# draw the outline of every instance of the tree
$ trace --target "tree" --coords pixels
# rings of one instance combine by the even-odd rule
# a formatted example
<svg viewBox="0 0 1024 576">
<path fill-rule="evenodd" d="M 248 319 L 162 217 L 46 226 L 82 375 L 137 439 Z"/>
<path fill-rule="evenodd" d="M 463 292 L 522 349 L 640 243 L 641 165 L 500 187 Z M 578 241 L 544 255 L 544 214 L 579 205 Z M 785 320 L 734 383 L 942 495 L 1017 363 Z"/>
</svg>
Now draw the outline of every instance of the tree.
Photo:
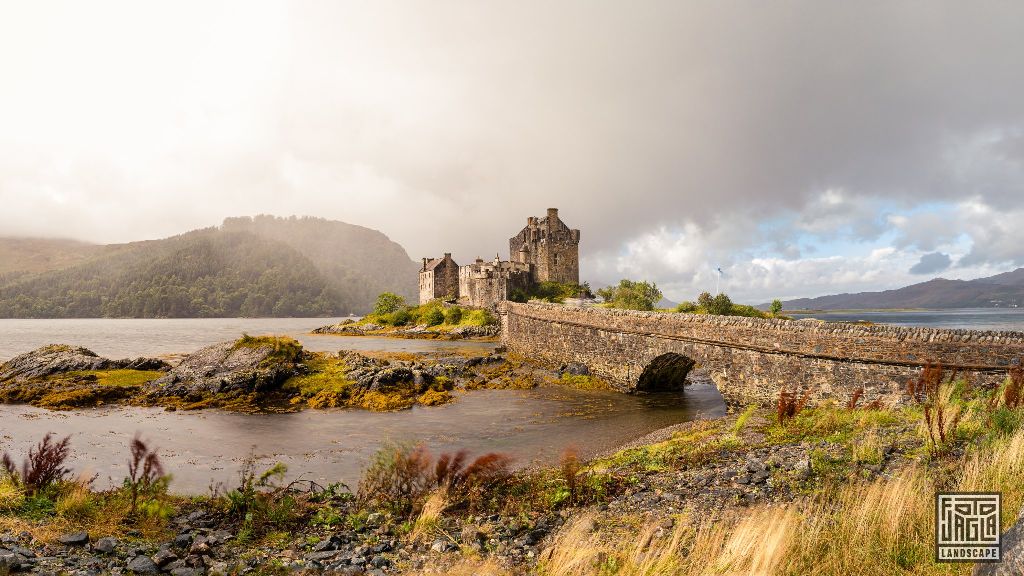
<svg viewBox="0 0 1024 576">
<path fill-rule="evenodd" d="M 718 315 L 728 315 L 732 312 L 733 304 L 730 298 L 725 293 L 720 293 L 713 298 L 710 306 L 707 310 L 709 314 Z"/>
<path fill-rule="evenodd" d="M 774 316 L 776 316 L 782 311 L 783 305 L 779 298 L 772 301 L 769 309 L 770 313 Z"/>
<path fill-rule="evenodd" d="M 406 307 L 406 302 L 402 297 L 390 292 L 384 292 L 378 296 L 374 307 L 373 314 L 378 316 L 382 316 L 393 313 Z"/>
<path fill-rule="evenodd" d="M 697 299 L 697 303 L 698 307 L 704 309 L 705 312 L 707 312 L 712 308 L 713 304 L 713 298 L 709 292 L 705 291 L 699 294 Z"/>
<path fill-rule="evenodd" d="M 638 310 L 653 310 L 655 306 L 662 297 L 662 292 L 657 288 L 656 284 L 644 281 L 631 281 L 623 278 L 617 286 L 612 286 L 598 290 L 598 294 L 615 308 Z"/>
</svg>

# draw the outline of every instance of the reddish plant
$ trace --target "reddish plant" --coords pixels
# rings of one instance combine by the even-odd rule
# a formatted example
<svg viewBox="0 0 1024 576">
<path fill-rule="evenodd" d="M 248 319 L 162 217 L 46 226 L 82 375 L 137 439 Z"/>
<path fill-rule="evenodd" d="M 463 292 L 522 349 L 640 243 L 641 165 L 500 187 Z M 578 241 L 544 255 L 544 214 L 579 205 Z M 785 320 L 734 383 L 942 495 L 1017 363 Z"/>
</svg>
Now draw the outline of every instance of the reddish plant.
<svg viewBox="0 0 1024 576">
<path fill-rule="evenodd" d="M 467 452 L 463 450 L 453 454 L 442 454 L 435 465 L 434 482 L 436 486 L 450 490 L 472 484 L 488 484 L 494 481 L 509 476 L 512 459 L 504 455 L 495 453 L 486 454 L 477 458 L 467 465 Z"/>
<path fill-rule="evenodd" d="M 1003 398 L 1004 406 L 1011 409 L 1015 409 L 1021 406 L 1024 401 L 1024 369 L 1019 364 L 1009 369 L 1008 378 L 1003 390 Z"/>
<path fill-rule="evenodd" d="M 429 492 L 437 488 L 445 489 L 453 502 L 474 502 L 486 487 L 510 475 L 512 459 L 504 455 L 493 453 L 483 455 L 469 462 L 465 451 L 441 455 L 435 462 L 423 444 L 413 445 L 387 445 L 380 450 L 364 473 L 358 489 L 359 498 L 363 503 L 388 506 L 401 514 L 411 514 Z"/>
<path fill-rule="evenodd" d="M 5 453 L 0 461 L 9 476 L 16 482 L 25 488 L 29 494 L 33 495 L 58 482 L 66 480 L 72 472 L 63 466 L 70 454 L 70 435 L 56 443 L 52 441 L 53 433 L 48 433 L 38 445 L 30 449 L 28 455 L 23 462 L 20 471 L 17 470 L 13 461 L 9 454 Z"/>
<path fill-rule="evenodd" d="M 573 447 L 567 447 L 560 458 L 560 473 L 569 491 L 569 496 L 568 501 L 570 506 L 577 504 L 579 494 L 579 486 L 581 463 L 579 459 L 577 450 Z"/>
<path fill-rule="evenodd" d="M 791 392 L 784 390 L 780 390 L 779 397 L 777 401 L 777 414 L 778 422 L 782 423 L 794 417 L 802 411 L 806 405 L 811 393 L 808 388 L 801 397 L 797 398 L 796 392 Z"/>
<path fill-rule="evenodd" d="M 849 400 L 848 400 L 846 408 L 849 410 L 853 410 L 857 408 L 857 405 L 864 392 L 864 387 L 860 387 L 853 391 Z"/>
<path fill-rule="evenodd" d="M 954 435 L 962 415 L 962 411 L 958 408 L 949 405 L 945 403 L 936 401 L 924 404 L 924 417 L 929 436 L 929 440 L 933 453 L 944 454 L 948 449 L 948 442 Z"/>
<path fill-rule="evenodd" d="M 164 476 L 164 470 L 156 448 L 151 448 L 136 434 L 130 445 L 131 456 L 128 462 L 129 475 L 125 480 L 125 484 L 129 489 L 131 496 L 131 514 L 135 514 L 137 506 L 138 495 L 151 489 L 159 479 Z"/>
<path fill-rule="evenodd" d="M 910 380 L 907 384 L 907 394 L 914 400 L 918 402 L 923 402 L 937 393 L 942 382 L 945 370 L 940 363 L 927 362 L 916 380 Z"/>
</svg>

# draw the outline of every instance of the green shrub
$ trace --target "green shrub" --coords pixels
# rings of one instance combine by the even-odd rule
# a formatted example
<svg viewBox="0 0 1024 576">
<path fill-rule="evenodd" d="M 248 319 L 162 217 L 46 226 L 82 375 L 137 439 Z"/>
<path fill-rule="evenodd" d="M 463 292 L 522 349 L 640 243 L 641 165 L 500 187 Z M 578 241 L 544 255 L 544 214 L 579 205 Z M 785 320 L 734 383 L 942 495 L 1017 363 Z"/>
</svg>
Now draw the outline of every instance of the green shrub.
<svg viewBox="0 0 1024 576">
<path fill-rule="evenodd" d="M 690 301 L 684 301 L 676 306 L 674 311 L 680 313 L 693 313 L 698 311 L 698 306 L 694 303 Z"/>
<path fill-rule="evenodd" d="M 466 325 L 477 326 L 487 326 L 497 324 L 497 319 L 489 310 L 483 309 L 474 309 L 464 316 L 462 323 Z"/>
<path fill-rule="evenodd" d="M 381 323 L 393 326 L 403 326 L 409 323 L 411 319 L 411 315 L 407 310 L 403 308 L 379 317 L 378 318 Z"/>
<path fill-rule="evenodd" d="M 457 306 L 446 309 L 444 316 L 444 324 L 455 325 L 459 324 L 462 320 L 463 316 L 463 309 Z"/>
<path fill-rule="evenodd" d="M 438 307 L 432 307 L 421 317 L 422 322 L 429 326 L 435 326 L 441 324 L 446 320 L 444 314 Z"/>
<path fill-rule="evenodd" d="M 298 516 L 296 501 L 287 488 L 277 483 L 287 474 L 287 467 L 280 462 L 258 475 L 255 471 L 255 461 L 251 456 L 246 461 L 240 473 L 240 485 L 226 493 L 227 512 L 230 516 L 243 522 L 237 538 L 243 542 L 263 534 L 269 529 L 284 529 L 294 523 Z"/>
</svg>

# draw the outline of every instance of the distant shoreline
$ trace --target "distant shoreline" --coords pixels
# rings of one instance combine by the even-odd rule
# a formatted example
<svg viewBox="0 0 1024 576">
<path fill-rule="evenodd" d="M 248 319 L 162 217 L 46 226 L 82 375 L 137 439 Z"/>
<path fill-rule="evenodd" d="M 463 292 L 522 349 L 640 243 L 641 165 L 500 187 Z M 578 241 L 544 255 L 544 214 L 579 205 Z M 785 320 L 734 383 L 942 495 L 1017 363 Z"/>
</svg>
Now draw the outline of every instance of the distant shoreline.
<svg viewBox="0 0 1024 576">
<path fill-rule="evenodd" d="M 965 307 L 963 308 L 874 308 L 852 309 L 809 309 L 783 310 L 787 314 L 829 314 L 852 313 L 863 313 L 868 312 L 891 313 L 926 312 L 937 312 L 939 313 L 957 311 L 1005 311 L 1024 310 L 1024 308 L 998 307 Z"/>
</svg>

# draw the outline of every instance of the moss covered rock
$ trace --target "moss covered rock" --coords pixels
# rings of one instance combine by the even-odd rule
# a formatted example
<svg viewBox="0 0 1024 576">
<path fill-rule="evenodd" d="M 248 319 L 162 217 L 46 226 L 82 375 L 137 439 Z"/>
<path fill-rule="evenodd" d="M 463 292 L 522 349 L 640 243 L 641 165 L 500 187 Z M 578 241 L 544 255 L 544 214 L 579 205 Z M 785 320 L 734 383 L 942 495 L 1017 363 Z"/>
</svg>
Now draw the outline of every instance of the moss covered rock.
<svg viewBox="0 0 1024 576">
<path fill-rule="evenodd" d="M 61 344 L 51 344 L 18 356 L 0 365 L 0 381 L 39 379 L 54 375 L 72 372 L 123 369 L 152 371 L 165 369 L 169 367 L 166 363 L 158 359 L 142 358 L 113 360 L 101 357 L 84 347 Z"/>
<path fill-rule="evenodd" d="M 260 337 L 246 336 L 239 340 L 218 343 L 204 348 L 187 356 L 164 376 L 151 383 L 148 390 L 149 394 L 156 396 L 198 397 L 212 394 L 265 392 L 278 389 L 286 380 L 300 371 L 303 352 L 301 345 L 291 338 L 266 336 Z"/>
</svg>

